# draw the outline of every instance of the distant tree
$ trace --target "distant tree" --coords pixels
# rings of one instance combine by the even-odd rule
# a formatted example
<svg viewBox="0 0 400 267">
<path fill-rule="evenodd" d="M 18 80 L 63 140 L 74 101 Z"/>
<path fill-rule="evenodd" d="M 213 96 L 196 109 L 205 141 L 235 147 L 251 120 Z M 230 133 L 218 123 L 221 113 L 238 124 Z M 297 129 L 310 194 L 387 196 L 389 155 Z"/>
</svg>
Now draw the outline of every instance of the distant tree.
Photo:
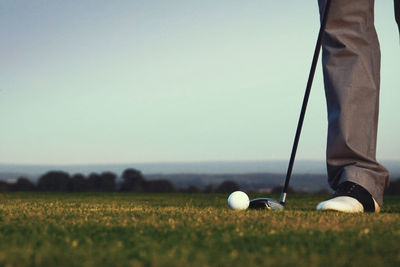
<svg viewBox="0 0 400 267">
<path fill-rule="evenodd" d="M 387 189 L 385 190 L 385 194 L 390 195 L 400 195 L 400 179 L 396 179 L 398 180 L 392 180 L 389 185 Z"/>
<path fill-rule="evenodd" d="M 127 169 L 123 172 L 122 177 L 122 182 L 120 186 L 120 191 L 128 192 L 131 191 L 138 192 L 142 192 L 144 191 L 146 186 L 146 182 L 143 177 L 141 172 L 135 169 Z"/>
<path fill-rule="evenodd" d="M 9 190 L 9 184 L 7 182 L 1 181 L 0 182 L 0 192 L 5 192 Z"/>
<path fill-rule="evenodd" d="M 36 189 L 34 184 L 28 179 L 24 177 L 20 177 L 15 184 L 12 185 L 12 190 L 15 191 L 33 191 Z"/>
<path fill-rule="evenodd" d="M 183 192 L 188 193 L 197 193 L 201 192 L 201 189 L 199 187 L 192 185 L 188 186 L 187 188 L 185 188 Z"/>
<path fill-rule="evenodd" d="M 116 177 L 117 177 L 114 173 L 110 172 L 105 172 L 100 175 L 101 183 L 101 191 L 108 192 L 112 192 L 116 190 Z"/>
<path fill-rule="evenodd" d="M 102 192 L 106 192 L 115 191 L 116 187 L 116 175 L 113 173 L 109 172 L 105 172 L 101 174 L 100 175 L 96 173 L 91 173 L 88 178 L 87 182 L 89 191 Z"/>
<path fill-rule="evenodd" d="M 90 173 L 87 180 L 88 191 L 95 192 L 101 191 L 101 179 L 99 174 L 95 173 Z"/>
<path fill-rule="evenodd" d="M 50 171 L 39 178 L 38 183 L 38 189 L 41 191 L 48 191 L 65 192 L 69 190 L 69 183 L 70 181 L 69 174 L 61 171 Z"/>
<path fill-rule="evenodd" d="M 322 188 L 316 192 L 314 193 L 319 194 L 329 194 L 330 193 L 328 189 Z"/>
<path fill-rule="evenodd" d="M 283 186 L 279 185 L 281 186 L 277 186 L 273 188 L 272 187 L 271 194 L 280 194 L 282 192 Z M 287 193 L 296 193 L 294 189 L 289 186 L 287 190 Z"/>
<path fill-rule="evenodd" d="M 214 188 L 212 184 L 208 184 L 203 190 L 204 193 L 213 193 L 214 192 Z"/>
<path fill-rule="evenodd" d="M 224 181 L 216 188 L 215 192 L 220 193 L 230 193 L 235 191 L 240 190 L 240 187 L 236 182 L 232 181 Z"/>
<path fill-rule="evenodd" d="M 84 175 L 80 174 L 74 174 L 70 180 L 70 191 L 73 192 L 84 192 L 88 190 L 88 185 Z"/>
<path fill-rule="evenodd" d="M 147 192 L 162 193 L 173 192 L 175 191 L 175 187 L 174 186 L 169 180 L 161 179 L 159 180 L 154 180 L 148 181 L 146 182 L 145 191 Z"/>
</svg>

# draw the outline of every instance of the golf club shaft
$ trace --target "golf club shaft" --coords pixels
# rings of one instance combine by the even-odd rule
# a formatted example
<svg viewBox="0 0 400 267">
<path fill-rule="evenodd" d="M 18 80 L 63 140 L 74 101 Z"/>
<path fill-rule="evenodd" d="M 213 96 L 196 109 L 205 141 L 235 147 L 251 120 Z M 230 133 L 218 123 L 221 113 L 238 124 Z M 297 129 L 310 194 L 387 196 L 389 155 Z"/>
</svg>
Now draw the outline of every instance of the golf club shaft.
<svg viewBox="0 0 400 267">
<path fill-rule="evenodd" d="M 329 11 L 331 3 L 331 0 L 327 0 L 325 7 L 316 46 L 309 75 L 301 111 L 300 116 L 297 127 L 296 133 L 289 163 L 286 177 L 284 186 L 282 190 L 280 201 L 281 205 L 285 205 L 287 192 L 288 187 L 292 172 L 294 162 L 299 140 L 301 132 L 306 110 L 307 105 L 310 93 L 315 72 L 316 68 L 321 47 L 323 34 L 325 30 L 326 25 Z"/>
</svg>

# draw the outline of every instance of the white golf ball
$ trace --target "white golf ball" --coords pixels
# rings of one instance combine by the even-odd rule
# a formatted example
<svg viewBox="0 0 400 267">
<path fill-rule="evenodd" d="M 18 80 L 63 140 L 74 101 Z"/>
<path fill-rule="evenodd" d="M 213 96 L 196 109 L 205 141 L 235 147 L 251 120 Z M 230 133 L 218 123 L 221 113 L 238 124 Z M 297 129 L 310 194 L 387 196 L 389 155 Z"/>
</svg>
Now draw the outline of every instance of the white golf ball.
<svg viewBox="0 0 400 267">
<path fill-rule="evenodd" d="M 228 204 L 231 209 L 238 210 L 243 210 L 248 208 L 249 204 L 249 198 L 246 193 L 245 193 L 241 191 L 236 191 L 232 193 L 231 193 L 228 198 Z"/>
</svg>

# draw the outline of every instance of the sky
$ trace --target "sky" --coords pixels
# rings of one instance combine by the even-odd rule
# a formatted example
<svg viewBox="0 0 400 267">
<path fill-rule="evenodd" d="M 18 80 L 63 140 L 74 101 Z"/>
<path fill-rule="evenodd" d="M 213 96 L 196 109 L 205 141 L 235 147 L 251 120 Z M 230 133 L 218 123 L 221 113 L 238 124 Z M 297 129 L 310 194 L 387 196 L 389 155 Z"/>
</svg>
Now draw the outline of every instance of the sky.
<svg viewBox="0 0 400 267">
<path fill-rule="evenodd" d="M 144 162 L 167 162 L 289 159 L 291 149 L 319 26 L 318 1 L 258 1 L 216 0 L 194 1 L 152 0 L 148 1 L 60 0 L 0 0 L 0 158 L 0 164 L 90 164 Z M 392 1 L 377 0 L 375 21 L 381 44 L 382 64 L 381 104 L 377 154 L 378 159 L 400 160 L 400 118 L 398 108 L 400 102 L 399 37 L 394 18 Z M 312 91 L 297 155 L 298 159 L 324 160 L 325 156 L 327 128 L 327 118 L 321 68 L 319 63 Z"/>
</svg>

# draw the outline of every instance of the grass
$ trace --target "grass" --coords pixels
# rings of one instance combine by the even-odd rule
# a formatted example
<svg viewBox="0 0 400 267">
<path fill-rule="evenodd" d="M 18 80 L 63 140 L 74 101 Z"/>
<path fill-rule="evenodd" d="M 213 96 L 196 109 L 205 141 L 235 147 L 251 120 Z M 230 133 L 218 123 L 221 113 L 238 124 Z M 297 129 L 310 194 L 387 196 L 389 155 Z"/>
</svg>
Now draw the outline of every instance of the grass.
<svg viewBox="0 0 400 267">
<path fill-rule="evenodd" d="M 386 197 L 384 210 L 379 214 L 343 214 L 331 212 L 314 212 L 316 204 L 327 197 L 326 195 L 289 195 L 287 209 L 282 212 L 250 211 L 232 211 L 227 208 L 226 195 L 180 194 L 140 194 L 86 193 L 80 194 L 10 193 L 0 195 L 0 266 L 194 266 L 400 266 L 400 197 Z"/>
</svg>

